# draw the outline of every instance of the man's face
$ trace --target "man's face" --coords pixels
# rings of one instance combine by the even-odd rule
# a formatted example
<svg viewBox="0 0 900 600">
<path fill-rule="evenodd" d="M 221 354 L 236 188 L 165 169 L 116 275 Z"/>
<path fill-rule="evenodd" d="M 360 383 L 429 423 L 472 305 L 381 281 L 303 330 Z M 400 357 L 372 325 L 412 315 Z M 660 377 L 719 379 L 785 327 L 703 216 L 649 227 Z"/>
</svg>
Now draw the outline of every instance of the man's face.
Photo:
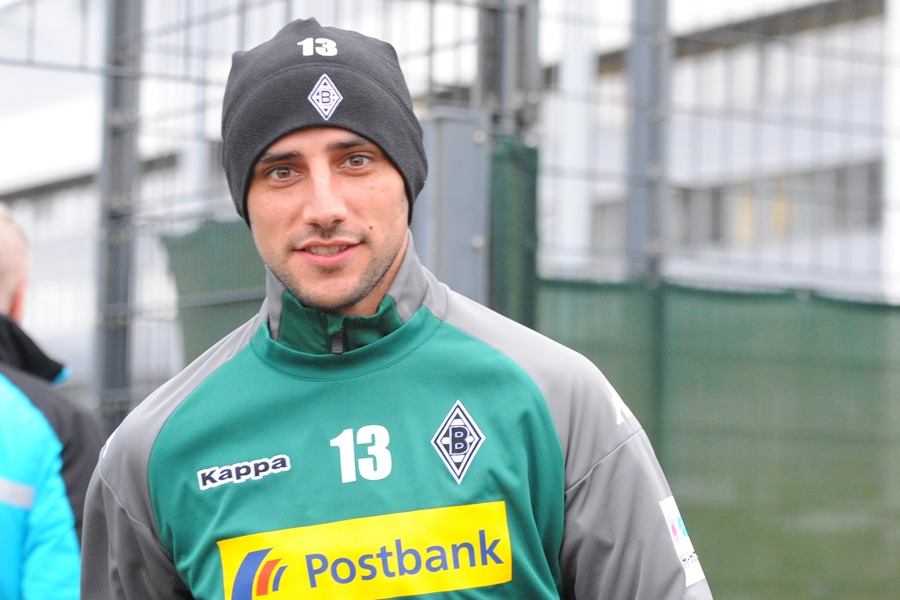
<svg viewBox="0 0 900 600">
<path fill-rule="evenodd" d="M 263 261 L 293 295 L 306 307 L 355 315 L 370 315 L 374 313 L 397 272 L 407 244 L 408 232 L 408 206 L 403 178 L 377 145 L 347 130 L 327 126 L 292 132 L 273 143 L 256 163 L 248 191 L 247 207 L 252 235 Z"/>
</svg>

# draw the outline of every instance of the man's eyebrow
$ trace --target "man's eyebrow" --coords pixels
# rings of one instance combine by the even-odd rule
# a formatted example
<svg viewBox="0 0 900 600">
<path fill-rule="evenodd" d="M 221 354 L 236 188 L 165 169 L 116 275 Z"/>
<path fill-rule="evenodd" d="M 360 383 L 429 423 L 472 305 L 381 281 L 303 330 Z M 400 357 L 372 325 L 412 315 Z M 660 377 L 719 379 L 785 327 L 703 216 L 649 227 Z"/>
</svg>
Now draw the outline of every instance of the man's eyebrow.
<svg viewBox="0 0 900 600">
<path fill-rule="evenodd" d="M 271 153 L 264 154 L 257 162 L 258 165 L 266 165 L 285 161 L 295 159 L 301 156 L 300 152 L 292 151 L 285 151 L 287 152 Z"/>
<path fill-rule="evenodd" d="M 261 165 L 267 165 L 300 158 L 304 155 L 296 151 L 283 151 L 285 152 L 267 153 L 258 159 L 256 164 Z M 360 136 L 336 141 L 329 144 L 327 148 L 328 151 L 335 151 L 346 150 L 374 143 Z"/>
<path fill-rule="evenodd" d="M 358 137 L 354 137 L 336 141 L 328 145 L 328 150 L 345 150 L 354 148 L 360 146 L 371 144 L 374 143 L 360 136 L 359 135 Z"/>
</svg>

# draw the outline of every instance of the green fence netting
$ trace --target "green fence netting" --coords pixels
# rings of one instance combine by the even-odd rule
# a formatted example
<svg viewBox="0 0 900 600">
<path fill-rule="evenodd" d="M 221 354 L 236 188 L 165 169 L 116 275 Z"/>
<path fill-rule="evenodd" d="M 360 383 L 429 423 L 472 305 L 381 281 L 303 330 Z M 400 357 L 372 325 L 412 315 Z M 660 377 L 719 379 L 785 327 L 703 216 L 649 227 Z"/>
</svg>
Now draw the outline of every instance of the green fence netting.
<svg viewBox="0 0 900 600">
<path fill-rule="evenodd" d="M 178 297 L 178 307 L 184 362 L 188 363 L 233 329 L 257 313 L 264 295 L 264 269 L 247 226 L 243 221 L 228 220 L 224 221 L 204 221 L 196 229 L 184 234 L 167 236 L 162 239 L 169 257 L 169 269 L 175 281 Z"/>
<path fill-rule="evenodd" d="M 721 293 L 664 285 L 651 290 L 639 285 L 589 285 L 545 281 L 539 296 L 538 329 L 588 355 L 600 366 L 646 426 L 671 481 L 717 597 L 732 599 L 894 599 L 900 589 L 900 321 L 900 308 L 838 301 L 809 295 Z"/>
</svg>

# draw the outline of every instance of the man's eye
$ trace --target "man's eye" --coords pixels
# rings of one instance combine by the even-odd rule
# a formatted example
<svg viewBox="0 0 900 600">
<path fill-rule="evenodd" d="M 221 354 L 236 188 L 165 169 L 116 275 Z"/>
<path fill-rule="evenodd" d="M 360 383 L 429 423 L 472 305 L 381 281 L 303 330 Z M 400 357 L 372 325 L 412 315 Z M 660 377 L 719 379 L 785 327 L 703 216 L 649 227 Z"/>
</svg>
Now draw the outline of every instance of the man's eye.
<svg viewBox="0 0 900 600">
<path fill-rule="evenodd" d="M 371 158 L 361 155 L 355 155 L 348 158 L 347 161 L 348 166 L 355 168 L 364 166 L 370 162 Z"/>
<path fill-rule="evenodd" d="M 274 179 L 281 180 L 289 178 L 293 173 L 292 169 L 288 167 L 275 167 L 269 171 L 269 176 Z"/>
</svg>

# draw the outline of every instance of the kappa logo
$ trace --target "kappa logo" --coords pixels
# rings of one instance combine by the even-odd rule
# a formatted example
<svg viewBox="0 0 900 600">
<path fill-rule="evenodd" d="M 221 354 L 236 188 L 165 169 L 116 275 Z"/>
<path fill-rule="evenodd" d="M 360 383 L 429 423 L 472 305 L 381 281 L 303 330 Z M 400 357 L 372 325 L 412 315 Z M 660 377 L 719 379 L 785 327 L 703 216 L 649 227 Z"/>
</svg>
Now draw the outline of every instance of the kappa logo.
<svg viewBox="0 0 900 600">
<path fill-rule="evenodd" d="M 454 406 L 441 425 L 432 440 L 433 446 L 458 483 L 460 485 L 475 455 L 483 443 L 485 438 L 475 422 L 458 399 Z"/>
<path fill-rule="evenodd" d="M 333 82 L 327 74 L 323 74 L 319 79 L 313 88 L 308 97 L 309 102 L 313 105 L 325 121 L 330 119 L 337 107 L 343 99 L 343 97 Z"/>
<path fill-rule="evenodd" d="M 621 425 L 627 419 L 633 420 L 634 416 L 632 412 L 624 401 L 608 380 L 605 383 L 608 391 L 611 397 L 611 401 L 616 412 L 616 424 Z"/>
<path fill-rule="evenodd" d="M 257 480 L 268 475 L 290 470 L 291 466 L 290 459 L 287 455 L 282 454 L 267 458 L 263 458 L 250 461 L 245 461 L 221 467 L 217 466 L 201 470 L 197 472 L 199 486 L 202 491 L 228 483 L 240 483 L 250 480 Z"/>
</svg>

